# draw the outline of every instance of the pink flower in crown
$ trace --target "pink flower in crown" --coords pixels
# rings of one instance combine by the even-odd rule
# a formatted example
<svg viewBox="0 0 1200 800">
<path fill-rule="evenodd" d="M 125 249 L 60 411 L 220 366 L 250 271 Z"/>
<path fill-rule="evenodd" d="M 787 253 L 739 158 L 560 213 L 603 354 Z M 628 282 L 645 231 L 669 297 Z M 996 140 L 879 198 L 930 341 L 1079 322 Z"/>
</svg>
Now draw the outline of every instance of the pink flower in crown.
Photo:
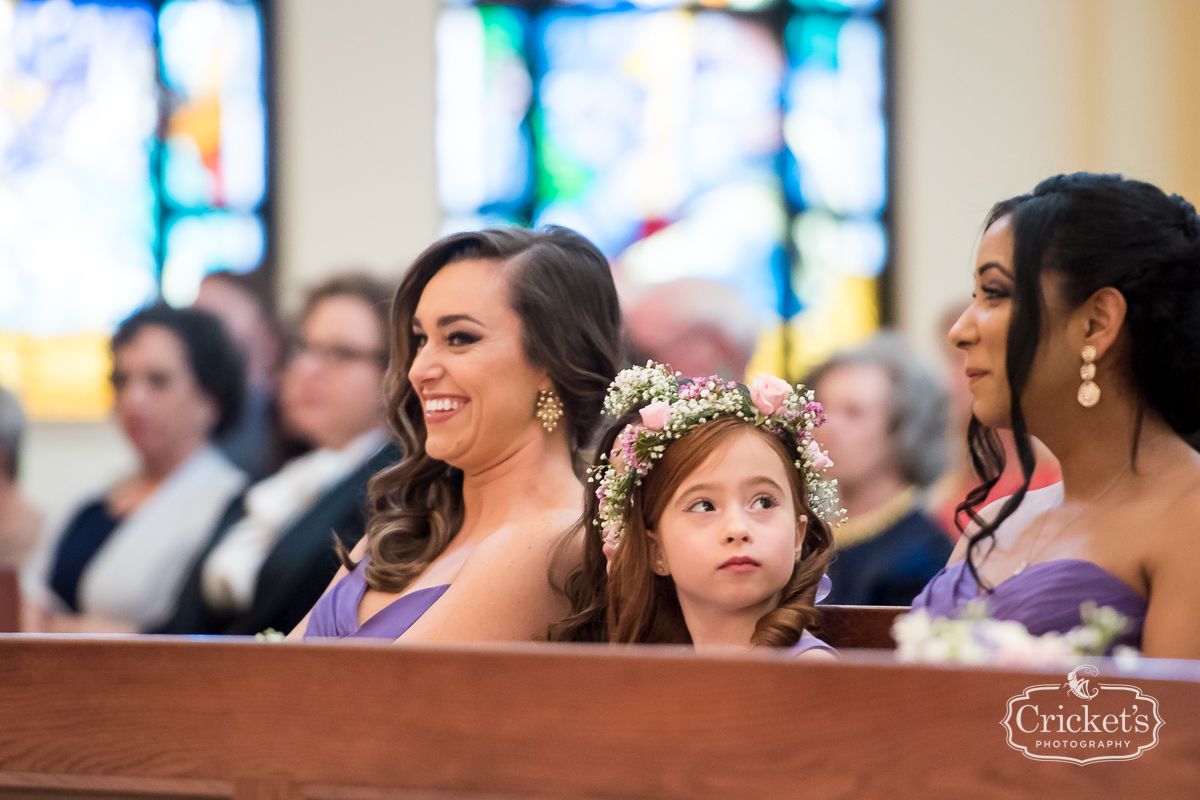
<svg viewBox="0 0 1200 800">
<path fill-rule="evenodd" d="M 605 546 L 615 550 L 616 545 L 619 539 L 620 527 L 619 523 L 611 523 L 604 527 L 602 532 L 602 536 Z"/>
<path fill-rule="evenodd" d="M 820 426 L 825 422 L 826 416 L 822 404 L 815 401 L 808 401 L 804 408 L 804 413 L 815 417 L 815 425 Z"/>
<path fill-rule="evenodd" d="M 750 388 L 750 397 L 756 408 L 764 415 L 771 415 L 782 411 L 784 407 L 784 402 L 791 392 L 791 385 L 779 377 L 766 374 L 759 374 L 754 380 Z"/>
<path fill-rule="evenodd" d="M 824 470 L 834 466 L 833 461 L 821 449 L 816 441 L 809 441 L 806 451 L 806 461 L 811 468 L 818 470 Z"/>
<path fill-rule="evenodd" d="M 639 433 L 646 429 L 642 426 L 629 423 L 618 436 L 610 453 L 610 463 L 615 474 L 622 476 L 626 474 L 631 467 L 639 472 L 644 472 L 645 466 L 638 459 L 634 447 Z"/>
<path fill-rule="evenodd" d="M 680 398 L 688 400 L 696 400 L 700 398 L 702 393 L 707 390 L 711 392 L 731 389 L 736 387 L 736 383 L 731 382 L 727 384 L 721 380 L 717 374 L 705 377 L 699 376 L 691 378 L 689 382 L 679 386 L 678 393 Z"/>
<path fill-rule="evenodd" d="M 670 419 L 671 415 L 671 411 L 670 404 L 666 401 L 661 400 L 650 403 L 640 410 L 640 414 L 642 421 L 646 428 L 657 430 L 662 430 Z"/>
</svg>

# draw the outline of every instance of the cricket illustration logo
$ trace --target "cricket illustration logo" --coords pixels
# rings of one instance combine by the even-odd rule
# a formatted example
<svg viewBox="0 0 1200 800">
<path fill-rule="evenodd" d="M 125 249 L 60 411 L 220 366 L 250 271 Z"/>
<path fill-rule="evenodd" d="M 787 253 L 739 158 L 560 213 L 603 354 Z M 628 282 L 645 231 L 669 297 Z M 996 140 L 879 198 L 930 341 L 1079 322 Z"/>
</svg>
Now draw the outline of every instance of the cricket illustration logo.
<svg viewBox="0 0 1200 800">
<path fill-rule="evenodd" d="M 1083 700 L 1093 700 L 1100 694 L 1100 689 L 1090 689 L 1088 679 L 1079 677 L 1079 673 L 1095 677 L 1099 674 L 1095 666 L 1085 664 L 1076 668 L 1069 673 L 1066 685 L 1069 689 L 1070 693 Z"/>
</svg>

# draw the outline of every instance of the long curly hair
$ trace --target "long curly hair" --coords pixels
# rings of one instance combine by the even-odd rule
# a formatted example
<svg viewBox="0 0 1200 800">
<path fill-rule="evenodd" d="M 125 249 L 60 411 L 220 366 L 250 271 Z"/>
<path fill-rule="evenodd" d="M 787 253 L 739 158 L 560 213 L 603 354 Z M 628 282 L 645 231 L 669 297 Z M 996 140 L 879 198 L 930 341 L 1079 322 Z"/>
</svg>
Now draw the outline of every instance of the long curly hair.
<svg viewBox="0 0 1200 800">
<path fill-rule="evenodd" d="M 997 530 L 1025 499 L 1035 467 L 1035 457 L 1021 402 L 1040 343 L 1046 304 L 1040 280 L 1045 272 L 1059 276 L 1067 305 L 1075 309 L 1102 287 L 1114 287 L 1125 297 L 1127 308 L 1122 334 L 1128 338 L 1128 357 L 1117 366 L 1136 393 L 1140 409 L 1131 458 L 1136 457 L 1141 421 L 1147 408 L 1159 414 L 1176 433 L 1184 437 L 1200 428 L 1200 218 L 1191 204 L 1178 195 L 1168 195 L 1151 184 L 1114 175 L 1078 173 L 1047 178 L 1030 193 L 996 203 L 986 219 L 985 231 L 1005 216 L 1011 218 L 1014 246 L 1015 289 L 1006 343 L 1006 372 L 1010 393 L 1010 424 L 1024 481 L 989 522 L 977 513 L 1004 472 L 1007 457 L 997 433 L 973 416 L 967 430 L 972 467 L 981 482 L 956 509 L 956 523 L 963 532 L 973 522 L 978 528 L 968 535 L 967 566 L 977 582 L 989 592 L 994 588 L 981 581 L 974 556 L 977 544 L 993 540 Z"/>
<path fill-rule="evenodd" d="M 632 495 L 631 512 L 609 571 L 602 547 L 602 533 L 596 523 L 598 498 L 590 492 L 581 527 L 563 540 L 556 557 L 560 559 L 577 550 L 578 536 L 583 534 L 583 564 L 566 574 L 559 587 L 572 603 L 572 615 L 549 628 L 551 641 L 601 641 L 619 643 L 692 644 L 692 638 L 686 626 L 672 577 L 656 575 L 651 568 L 654 560 L 648 531 L 656 528 L 669 501 L 680 485 L 716 448 L 749 430 L 765 438 L 784 465 L 797 516 L 804 515 L 809 519 L 800 557 L 776 607 L 758 620 L 751 642 L 759 646 L 786 647 L 796 644 L 805 629 L 819 630 L 821 612 L 815 605 L 817 588 L 832 553 L 831 528 L 810 508 L 805 480 L 794 464 L 800 456 L 793 446 L 737 417 L 723 417 L 698 426 L 671 444 Z M 601 437 L 597 453 L 608 453 L 625 425 L 640 420 L 637 408 L 620 417 Z"/>
<path fill-rule="evenodd" d="M 384 377 L 385 417 L 403 452 L 401 460 L 372 477 L 368 489 L 371 516 L 366 530 L 368 563 L 364 577 L 369 588 L 390 593 L 401 592 L 445 551 L 464 522 L 463 471 L 426 454 L 422 401 L 407 378 L 417 351 L 411 332 L 413 315 L 427 283 L 446 265 L 463 260 L 482 259 L 504 263 L 509 279 L 510 303 L 522 322 L 525 357 L 546 371 L 563 406 L 569 448 L 577 465 L 599 421 L 605 392 L 620 366 L 622 316 L 608 261 L 588 239 L 563 227 L 551 226 L 539 231 L 524 229 L 494 229 L 450 235 L 434 243 L 414 261 L 397 290 L 392 309 L 390 365 Z M 343 551 L 342 560 L 349 569 L 355 566 Z"/>
</svg>

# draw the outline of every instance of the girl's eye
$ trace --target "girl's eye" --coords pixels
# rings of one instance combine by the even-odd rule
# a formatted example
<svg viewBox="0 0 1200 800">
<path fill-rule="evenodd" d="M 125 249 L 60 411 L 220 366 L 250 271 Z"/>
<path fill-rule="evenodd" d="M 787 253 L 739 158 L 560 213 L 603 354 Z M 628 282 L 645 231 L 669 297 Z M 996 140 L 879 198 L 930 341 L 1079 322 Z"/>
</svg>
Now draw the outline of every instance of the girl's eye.
<svg viewBox="0 0 1200 800">
<path fill-rule="evenodd" d="M 981 288 L 986 298 L 990 300 L 997 300 L 1009 297 L 1010 293 L 1007 287 L 995 286 L 985 286 Z"/>
<path fill-rule="evenodd" d="M 421 349 L 427 342 L 427 337 L 425 334 L 414 331 L 412 335 L 412 340 L 417 350 Z"/>
<path fill-rule="evenodd" d="M 715 505 L 709 501 L 704 499 L 696 501 L 689 506 L 687 510 L 691 512 L 708 512 L 715 511 Z"/>
<path fill-rule="evenodd" d="M 480 337 L 473 334 L 459 331 L 451 333 L 446 339 L 450 346 L 465 346 L 478 342 Z"/>
<path fill-rule="evenodd" d="M 751 507 L 757 509 L 763 510 L 776 507 L 778 504 L 774 498 L 768 495 L 764 495 L 757 498 L 752 502 Z"/>
</svg>

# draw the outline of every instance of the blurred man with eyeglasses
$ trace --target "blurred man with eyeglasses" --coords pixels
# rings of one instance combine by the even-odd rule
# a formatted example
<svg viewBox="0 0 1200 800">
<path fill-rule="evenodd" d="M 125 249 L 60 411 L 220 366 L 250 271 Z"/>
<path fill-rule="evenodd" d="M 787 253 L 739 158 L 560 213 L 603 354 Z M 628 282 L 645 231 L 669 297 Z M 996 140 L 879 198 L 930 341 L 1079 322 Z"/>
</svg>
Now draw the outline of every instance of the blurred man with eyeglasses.
<svg viewBox="0 0 1200 800">
<path fill-rule="evenodd" d="M 173 619 L 159 633 L 250 635 L 270 628 L 286 632 L 298 622 L 318 598 L 337 570 L 333 535 L 349 550 L 364 533 L 366 485 L 371 475 L 400 457 L 384 430 L 382 381 L 386 366 L 391 287 L 364 273 L 335 276 L 310 291 L 302 310 L 301 323 L 281 379 L 280 404 L 286 428 L 315 449 L 286 463 L 276 474 L 256 484 L 227 511 L 183 590 Z"/>
</svg>

